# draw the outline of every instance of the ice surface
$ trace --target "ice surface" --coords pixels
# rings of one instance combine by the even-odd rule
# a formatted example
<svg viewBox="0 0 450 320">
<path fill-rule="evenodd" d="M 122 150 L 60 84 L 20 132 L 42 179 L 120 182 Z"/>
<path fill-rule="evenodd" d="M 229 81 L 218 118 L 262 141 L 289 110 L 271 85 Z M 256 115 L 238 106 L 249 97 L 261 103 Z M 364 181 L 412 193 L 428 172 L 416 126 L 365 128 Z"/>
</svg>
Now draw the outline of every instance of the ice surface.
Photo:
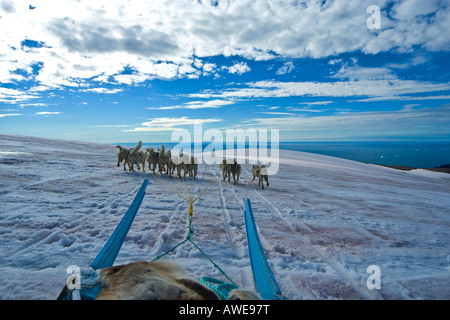
<svg viewBox="0 0 450 320">
<path fill-rule="evenodd" d="M 117 149 L 107 145 L 16 136 L 0 135 L 0 299 L 55 299 L 67 279 L 66 267 L 73 265 L 87 268 L 123 216 L 145 178 L 150 179 L 144 200 L 117 259 L 116 264 L 153 259 L 184 239 L 187 231 L 188 204 L 172 190 L 185 191 L 195 196 L 211 184 L 206 194 L 194 204 L 193 239 L 240 287 L 254 289 L 245 233 L 244 200 L 250 198 L 261 240 L 273 272 L 285 296 L 290 299 L 450 299 L 450 175 L 423 170 L 403 171 L 314 154 L 281 150 L 279 173 L 270 177 L 270 186 L 262 191 L 255 180 L 252 184 L 251 164 L 243 164 L 241 179 L 237 185 L 222 181 L 218 166 L 201 164 L 196 180 L 179 181 L 168 177 L 155 177 L 148 171 L 124 172 L 122 166 L 117 167 Z M 186 244 L 164 258 L 180 262 L 185 269 L 196 278 L 208 276 L 226 280 L 192 245 Z M 368 289 L 369 265 L 377 265 L 380 269 L 381 289 Z"/>
</svg>

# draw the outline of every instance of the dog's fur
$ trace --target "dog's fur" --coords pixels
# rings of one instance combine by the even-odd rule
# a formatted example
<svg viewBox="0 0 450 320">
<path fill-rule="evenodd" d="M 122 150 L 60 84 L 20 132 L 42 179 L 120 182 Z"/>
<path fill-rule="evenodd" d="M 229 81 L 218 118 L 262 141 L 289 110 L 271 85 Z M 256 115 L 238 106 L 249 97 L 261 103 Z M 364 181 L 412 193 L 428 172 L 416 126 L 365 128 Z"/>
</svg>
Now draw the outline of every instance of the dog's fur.
<svg viewBox="0 0 450 320">
<path fill-rule="evenodd" d="M 129 171 L 134 171 L 134 165 L 136 164 L 138 170 L 140 170 L 139 164 L 140 165 L 141 163 L 143 170 L 144 173 L 145 171 L 145 164 L 147 156 L 146 152 L 140 150 L 140 149 L 142 145 L 142 141 L 139 141 L 137 145 L 131 150 L 128 157 L 128 161 Z"/>
<path fill-rule="evenodd" d="M 196 157 L 192 156 L 191 157 L 190 162 L 187 166 L 187 169 L 189 173 L 189 177 L 191 177 L 195 179 L 196 176 L 198 171 L 198 160 Z"/>
<path fill-rule="evenodd" d="M 251 291 L 240 289 L 233 289 L 228 295 L 228 300 L 260 300 L 262 299 L 260 295 L 258 293 Z"/>
<path fill-rule="evenodd" d="M 258 186 L 261 186 L 263 190 L 264 188 L 264 180 L 266 180 L 267 188 L 269 185 L 269 180 L 266 166 L 265 165 L 257 166 L 254 165 L 252 168 L 253 178 L 251 182 L 252 182 L 257 178 L 259 179 L 258 184 Z"/>
<path fill-rule="evenodd" d="M 99 275 L 102 285 L 102 291 L 97 295 L 96 300 L 219 300 L 218 295 L 212 290 L 189 276 L 178 266 L 172 263 L 158 261 L 154 262 L 148 262 L 141 261 L 119 266 L 115 266 L 100 270 Z M 233 289 L 228 296 L 229 300 L 250 300 L 260 299 L 257 293 L 241 289 Z"/>
<path fill-rule="evenodd" d="M 169 150 L 166 151 L 165 148 L 164 143 L 161 147 L 161 150 L 159 156 L 159 170 L 160 174 L 165 171 L 167 175 L 172 176 L 173 172 L 176 168 L 174 163 L 173 162 L 171 154 L 171 151 Z"/>
<path fill-rule="evenodd" d="M 197 175 L 198 167 L 198 159 L 191 155 L 189 158 L 189 155 L 184 155 L 182 159 L 180 160 L 184 163 L 183 164 L 182 166 L 184 171 L 184 175 L 186 178 L 186 172 L 189 176 L 189 178 L 194 178 L 194 180 Z"/>
<path fill-rule="evenodd" d="M 126 170 L 126 164 L 128 164 L 128 159 L 130 151 L 129 149 L 121 147 L 120 145 L 114 146 L 119 149 L 117 167 L 119 167 L 121 162 L 123 161 L 124 163 L 123 168 L 125 172 Z"/>
<path fill-rule="evenodd" d="M 148 156 L 147 158 L 149 170 L 155 172 L 159 161 L 159 152 L 154 150 L 153 146 L 149 148 L 147 148 L 146 151 L 148 152 Z"/>
<path fill-rule="evenodd" d="M 231 164 L 229 164 L 227 160 L 224 159 L 222 163 L 219 166 L 223 176 L 223 181 L 225 181 L 227 177 L 228 178 L 228 182 L 230 181 L 231 171 Z"/>
<path fill-rule="evenodd" d="M 171 151 L 169 150 L 168 149 L 165 153 L 165 157 L 166 173 L 168 175 L 171 177 L 177 168 L 175 164 L 171 155 Z"/>
<path fill-rule="evenodd" d="M 139 171 L 141 164 L 143 172 L 145 172 L 145 165 L 147 161 L 149 170 L 156 172 L 157 168 L 160 174 L 165 173 L 170 176 L 177 170 L 177 177 L 181 177 L 181 171 L 184 171 L 184 178 L 188 173 L 190 178 L 191 177 L 195 178 L 198 172 L 198 159 L 193 156 L 180 154 L 180 156 L 171 156 L 171 150 L 165 150 L 164 143 L 161 147 L 161 149 L 156 150 L 152 147 L 148 148 L 144 151 L 140 149 L 142 145 L 142 141 L 139 141 L 135 147 L 131 149 L 124 148 L 120 146 L 114 146 L 119 149 L 117 166 L 119 167 L 121 162 L 124 161 L 124 171 L 126 171 L 126 165 L 128 165 L 129 171 L 134 171 L 134 165 L 136 165 Z"/>
<path fill-rule="evenodd" d="M 183 169 L 184 173 L 184 177 L 186 177 L 187 169 L 187 164 L 189 161 L 189 156 L 182 153 L 181 153 L 177 156 L 178 155 L 173 155 L 171 158 L 171 160 L 177 173 L 177 177 L 181 177 L 181 172 Z"/>
<path fill-rule="evenodd" d="M 172 157 L 177 169 L 177 176 L 181 178 L 181 170 L 185 171 L 184 172 L 184 176 L 185 178 L 187 173 L 189 177 L 195 178 L 197 174 L 198 170 L 198 159 L 191 155 L 191 156 L 184 154 L 181 153 L 178 157 Z"/>
<path fill-rule="evenodd" d="M 101 300 L 193 300 L 219 300 L 218 296 L 211 290 L 205 286 L 191 278 L 176 265 L 165 262 L 147 262 L 141 261 L 120 266 L 115 266 L 103 269 L 99 273 L 102 283 L 103 288 L 95 299 Z"/>
<path fill-rule="evenodd" d="M 236 158 L 231 166 L 231 173 L 233 177 L 234 185 L 236 185 L 239 180 L 241 172 L 241 165 L 237 163 Z"/>
</svg>

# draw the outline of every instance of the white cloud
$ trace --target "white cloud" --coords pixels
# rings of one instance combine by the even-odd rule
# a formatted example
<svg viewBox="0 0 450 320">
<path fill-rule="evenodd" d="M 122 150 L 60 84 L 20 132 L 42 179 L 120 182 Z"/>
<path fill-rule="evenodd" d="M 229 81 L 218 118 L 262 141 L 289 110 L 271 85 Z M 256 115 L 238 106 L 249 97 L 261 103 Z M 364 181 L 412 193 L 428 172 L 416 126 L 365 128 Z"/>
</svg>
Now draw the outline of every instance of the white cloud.
<svg viewBox="0 0 450 320">
<path fill-rule="evenodd" d="M 332 76 L 333 78 L 346 79 L 354 81 L 355 80 L 385 80 L 395 79 L 398 77 L 394 74 L 393 74 L 391 69 L 383 67 L 370 67 L 350 66 L 344 65 L 336 74 Z"/>
<path fill-rule="evenodd" d="M 288 110 L 298 112 L 306 112 L 319 113 L 323 111 L 321 110 L 315 109 L 311 109 L 311 107 L 304 107 L 300 108 L 296 107 L 288 107 Z"/>
<path fill-rule="evenodd" d="M 194 78 L 221 68 L 201 61 L 205 57 L 223 55 L 227 57 L 236 56 L 254 60 L 267 60 L 276 57 L 308 57 L 319 58 L 337 55 L 341 53 L 361 51 L 371 53 L 393 50 L 406 52 L 417 46 L 431 51 L 450 50 L 450 39 L 444 31 L 449 29 L 450 6 L 444 6 L 444 1 L 432 0 L 376 1 L 382 10 L 382 29 L 374 32 L 366 28 L 367 10 L 374 0 L 296 1 L 269 1 L 257 0 L 219 1 L 216 6 L 207 1 L 163 0 L 125 2 L 118 0 L 101 0 L 86 2 L 66 0 L 51 1 L 2 0 L 0 7 L 0 54 L 2 63 L 0 77 L 2 83 L 34 80 L 41 89 L 68 86 L 82 88 L 88 87 L 87 83 L 91 78 L 101 82 L 113 81 L 118 84 L 139 84 L 149 79 L 160 78 L 170 79 L 180 77 Z M 238 75 L 249 71 L 248 65 L 239 63 L 227 70 Z M 23 46 L 26 39 L 36 41 L 37 46 Z M 389 6 L 393 19 L 388 17 L 385 10 Z M 122 74 L 126 68 L 133 70 L 133 74 Z M 31 67 L 38 64 L 40 69 L 33 73 Z M 31 2 L 35 10 L 28 10 Z M 353 70 L 346 69 L 347 75 Z"/>
<path fill-rule="evenodd" d="M 291 116 L 295 115 L 294 113 L 286 112 L 259 112 L 261 113 L 271 115 L 291 115 Z"/>
<path fill-rule="evenodd" d="M 230 89 L 204 93 L 192 94 L 187 96 L 207 99 L 205 98 L 222 98 L 226 99 L 241 98 L 257 98 L 280 97 L 302 96 L 323 97 L 395 97 L 407 94 L 426 93 L 436 92 L 450 90 L 450 84 L 444 83 L 436 83 L 407 80 L 394 79 L 392 80 L 370 80 L 348 81 L 326 82 L 291 82 L 269 81 L 261 81 L 249 83 L 243 88 Z"/>
<path fill-rule="evenodd" d="M 245 63 L 241 62 L 240 63 L 236 63 L 236 64 L 228 68 L 228 72 L 234 74 L 238 74 L 240 75 L 247 72 L 251 71 L 250 67 Z"/>
<path fill-rule="evenodd" d="M 377 97 L 362 99 L 355 100 L 355 101 L 362 102 L 367 102 L 386 101 L 412 101 L 433 100 L 450 100 L 450 95 L 444 95 L 422 96 L 414 96 L 405 95 L 401 96 L 385 96 Z"/>
<path fill-rule="evenodd" d="M 123 91 L 123 89 L 119 88 L 112 89 L 100 88 L 92 88 L 90 89 L 80 90 L 86 92 L 90 92 L 106 94 L 114 94 Z"/>
<path fill-rule="evenodd" d="M 62 113 L 60 112 L 52 112 L 45 111 L 41 112 L 37 112 L 34 114 L 39 115 L 58 115 Z"/>
<path fill-rule="evenodd" d="M 46 107 L 49 105 L 45 103 L 19 103 L 20 107 L 26 107 L 30 106 L 39 107 Z"/>
<path fill-rule="evenodd" d="M 0 114 L 0 118 L 12 116 L 19 116 L 23 114 Z"/>
<path fill-rule="evenodd" d="M 328 64 L 333 65 L 334 65 L 341 62 L 343 60 L 341 59 L 333 59 L 329 61 Z"/>
<path fill-rule="evenodd" d="M 428 15 L 428 14 L 436 12 L 439 8 L 441 1 L 437 0 L 429 0 L 425 1 L 419 0 L 405 0 L 399 3 L 394 6 L 393 13 L 396 18 L 404 20 L 415 20 L 419 17 Z"/>
<path fill-rule="evenodd" d="M 425 137 L 430 136 L 435 138 L 440 136 L 444 137 L 450 133 L 450 117 L 448 117 L 450 110 L 450 105 L 446 105 L 436 108 L 426 108 L 418 109 L 406 108 L 402 110 L 389 112 L 380 111 L 378 112 L 347 112 L 333 115 L 307 116 L 303 115 L 283 117 L 261 118 L 257 118 L 246 121 L 242 124 L 250 127 L 265 128 L 276 128 L 285 133 L 294 132 L 297 139 L 302 138 L 321 138 L 328 139 L 349 138 L 354 139 L 375 137 L 380 138 L 396 137 L 401 136 L 406 137 L 410 136 L 415 137 L 420 136 Z"/>
<path fill-rule="evenodd" d="M 281 67 L 277 70 L 276 74 L 279 75 L 283 75 L 292 72 L 295 68 L 295 67 L 293 63 L 289 61 L 290 62 L 287 62 Z"/>
<path fill-rule="evenodd" d="M 216 64 L 210 63 L 205 63 L 202 67 L 205 72 L 212 72 L 217 66 Z"/>
<path fill-rule="evenodd" d="M 172 117 L 163 117 L 161 118 L 154 118 L 149 121 L 142 123 L 141 127 L 137 127 L 132 129 L 122 131 L 145 132 L 172 131 L 180 127 L 184 127 L 188 125 L 193 125 L 197 123 L 210 123 L 223 121 L 220 119 L 193 119 L 186 117 L 178 117 L 180 118 Z"/>
<path fill-rule="evenodd" d="M 151 107 L 147 109 L 154 110 L 161 110 L 182 109 L 195 109 L 216 108 L 220 108 L 224 106 L 233 104 L 236 102 L 229 100 L 210 100 L 206 101 L 195 101 L 184 103 L 183 105 L 179 105 L 160 107 Z"/>
<path fill-rule="evenodd" d="M 98 125 L 95 127 L 106 128 L 121 128 L 130 127 L 130 125 Z"/>
<path fill-rule="evenodd" d="M 314 102 L 304 102 L 300 104 L 305 104 L 309 106 L 326 105 L 331 104 L 334 102 L 332 101 L 318 101 Z"/>
<path fill-rule="evenodd" d="M 12 104 L 16 104 L 21 103 L 28 100 L 33 99 L 39 98 L 39 96 L 33 93 L 29 93 L 19 90 L 8 88 L 0 87 L 0 102 Z"/>
</svg>

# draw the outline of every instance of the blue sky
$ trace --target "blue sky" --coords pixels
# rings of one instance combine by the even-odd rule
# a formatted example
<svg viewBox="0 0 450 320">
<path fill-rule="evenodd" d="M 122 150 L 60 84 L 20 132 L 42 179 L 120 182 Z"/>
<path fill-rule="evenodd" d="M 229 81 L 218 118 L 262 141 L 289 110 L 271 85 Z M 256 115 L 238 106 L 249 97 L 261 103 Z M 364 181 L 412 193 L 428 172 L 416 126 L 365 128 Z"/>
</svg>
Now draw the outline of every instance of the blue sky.
<svg viewBox="0 0 450 320">
<path fill-rule="evenodd" d="M 194 1 L 190 0 L 150 1 L 0 0 L 0 133 L 109 143 L 120 142 L 168 142 L 175 128 L 193 129 L 195 121 L 202 121 L 204 129 L 279 129 L 281 141 L 343 141 L 410 140 L 450 141 L 450 0 L 358 1 L 334 0 L 288 1 L 284 0 Z M 366 9 L 373 4 L 380 8 L 380 29 L 369 29 L 366 21 L 375 16 Z"/>
</svg>

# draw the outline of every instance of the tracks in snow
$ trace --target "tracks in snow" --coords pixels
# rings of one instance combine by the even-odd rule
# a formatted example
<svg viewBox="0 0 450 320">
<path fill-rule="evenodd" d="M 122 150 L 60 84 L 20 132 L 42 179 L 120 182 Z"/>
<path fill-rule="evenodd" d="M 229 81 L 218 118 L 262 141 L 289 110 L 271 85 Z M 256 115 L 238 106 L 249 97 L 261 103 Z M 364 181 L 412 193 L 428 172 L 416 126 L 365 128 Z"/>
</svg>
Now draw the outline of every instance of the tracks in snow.
<svg viewBox="0 0 450 320">
<path fill-rule="evenodd" d="M 280 210 L 276 207 L 265 197 L 261 193 L 254 189 L 254 191 L 257 195 L 271 210 L 293 233 L 296 237 L 321 258 L 330 266 L 334 269 L 339 276 L 364 299 L 382 299 L 381 295 L 376 291 L 369 291 L 368 289 L 361 286 L 359 281 L 353 278 L 353 277 L 350 273 L 342 264 L 338 262 L 329 255 L 321 248 L 317 246 L 312 244 L 306 237 L 301 234 L 297 226 L 291 221 L 284 217 Z M 313 232 L 309 227 L 299 221 L 303 228 L 307 229 L 312 232 Z"/>
<path fill-rule="evenodd" d="M 230 185 L 226 188 L 219 173 L 218 180 L 223 225 L 226 233 L 226 239 L 237 258 L 245 261 L 246 268 L 242 268 L 240 273 L 241 281 L 243 285 L 243 288 L 254 288 L 252 270 L 251 272 L 250 262 L 246 242 L 246 236 L 244 214 L 243 207 L 244 209 L 244 201 L 236 195 L 234 187 Z"/>
<path fill-rule="evenodd" d="M 248 254 L 242 246 L 242 241 L 246 239 L 244 215 L 243 209 L 244 205 L 243 201 L 237 197 L 232 186 L 225 188 L 223 182 L 220 177 L 218 178 L 219 184 L 219 188 L 222 212 L 222 219 L 226 234 L 227 240 L 237 256 L 241 257 L 248 256 Z M 230 196 L 235 199 L 230 200 Z M 228 193 L 227 196 L 224 194 Z"/>
<path fill-rule="evenodd" d="M 236 187 L 225 182 L 224 184 L 219 174 L 218 179 L 219 183 L 220 199 L 222 210 L 222 218 L 227 240 L 230 244 L 237 256 L 242 257 L 245 253 L 243 249 L 239 244 L 242 239 L 238 240 L 236 237 L 236 232 L 245 234 L 244 213 L 244 198 L 252 198 L 250 189 L 272 214 L 290 230 L 290 232 L 317 256 L 325 262 L 329 267 L 333 269 L 338 276 L 338 278 L 351 288 L 363 299 L 382 299 L 382 296 L 376 291 L 370 290 L 365 287 L 365 282 L 355 278 L 351 271 L 347 269 L 339 262 L 327 253 L 319 246 L 313 244 L 307 237 L 302 234 L 302 230 L 307 230 L 308 232 L 315 233 L 310 227 L 300 221 L 293 221 L 285 216 L 272 202 L 259 191 L 253 188 L 246 190 L 241 187 L 239 191 L 245 190 L 243 194 L 236 194 Z M 362 234 L 366 234 L 370 233 L 364 229 Z M 263 235 L 259 235 L 266 242 Z M 363 229 L 360 225 L 357 230 Z M 227 189 L 223 186 L 227 184 Z M 236 221 L 239 217 L 239 222 Z"/>
</svg>

